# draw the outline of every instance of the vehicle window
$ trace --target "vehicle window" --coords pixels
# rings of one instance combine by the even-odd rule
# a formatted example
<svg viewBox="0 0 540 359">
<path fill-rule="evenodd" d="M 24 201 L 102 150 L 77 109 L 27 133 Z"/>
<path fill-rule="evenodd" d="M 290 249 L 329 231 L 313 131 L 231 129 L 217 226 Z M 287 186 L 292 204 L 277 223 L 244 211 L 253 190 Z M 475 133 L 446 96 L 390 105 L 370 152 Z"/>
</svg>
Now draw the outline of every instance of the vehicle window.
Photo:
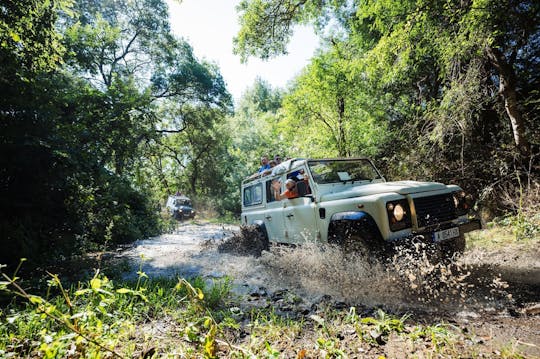
<svg viewBox="0 0 540 359">
<path fill-rule="evenodd" d="M 251 187 L 246 187 L 244 190 L 244 205 L 247 206 L 251 205 L 252 198 Z"/>
<path fill-rule="evenodd" d="M 314 181 L 320 184 L 333 183 L 340 182 L 344 183 L 348 182 L 365 181 L 371 181 L 382 178 L 370 161 L 363 159 L 357 159 L 355 160 L 327 160 L 309 161 L 309 164 Z"/>
<path fill-rule="evenodd" d="M 262 202 L 262 183 L 259 183 L 249 187 L 244 188 L 244 206 L 248 206 L 252 205 L 261 204 Z"/>
<path fill-rule="evenodd" d="M 266 185 L 266 198 L 268 203 L 275 201 L 274 194 L 274 192 L 272 188 L 272 184 L 273 180 L 268 180 L 270 181 L 266 181 L 265 187 Z"/>
<path fill-rule="evenodd" d="M 262 203 L 262 193 L 263 195 L 262 188 L 262 184 L 258 184 L 253 187 L 253 203 L 251 204 L 258 204 Z"/>
<path fill-rule="evenodd" d="M 304 168 L 299 168 L 287 174 L 287 179 L 292 179 L 298 183 L 300 182 L 299 186 L 303 186 L 304 190 L 304 192 L 300 192 L 302 197 L 303 196 L 309 195 L 312 193 L 309 184 L 309 182 L 304 182 L 306 172 Z"/>
</svg>

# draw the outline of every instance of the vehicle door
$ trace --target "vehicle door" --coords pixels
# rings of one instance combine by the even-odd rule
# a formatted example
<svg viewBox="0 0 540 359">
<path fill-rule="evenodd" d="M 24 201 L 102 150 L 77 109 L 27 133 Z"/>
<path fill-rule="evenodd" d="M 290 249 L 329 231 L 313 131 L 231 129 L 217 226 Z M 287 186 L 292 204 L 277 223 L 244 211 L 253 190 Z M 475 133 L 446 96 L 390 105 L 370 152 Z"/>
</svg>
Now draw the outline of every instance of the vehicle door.
<svg viewBox="0 0 540 359">
<path fill-rule="evenodd" d="M 283 201 L 276 201 L 274 197 L 274 192 L 272 189 L 272 182 L 277 178 L 273 178 L 266 181 L 265 180 L 266 201 L 266 208 L 264 217 L 264 221 L 269 239 L 270 241 L 277 242 L 285 242 L 285 238 L 284 236 L 285 232 L 283 216 Z"/>
<path fill-rule="evenodd" d="M 318 240 L 320 234 L 317 221 L 316 210 L 316 205 L 312 196 L 308 194 L 307 196 L 290 199 L 286 199 L 282 201 L 284 203 L 283 214 L 286 242 L 295 244 Z M 292 178 L 296 180 L 303 181 L 303 172 L 307 173 L 304 169 L 300 168 L 287 174 L 287 178 Z M 308 189 L 309 194 L 309 188 L 313 188 L 312 178 L 307 181 Z"/>
</svg>

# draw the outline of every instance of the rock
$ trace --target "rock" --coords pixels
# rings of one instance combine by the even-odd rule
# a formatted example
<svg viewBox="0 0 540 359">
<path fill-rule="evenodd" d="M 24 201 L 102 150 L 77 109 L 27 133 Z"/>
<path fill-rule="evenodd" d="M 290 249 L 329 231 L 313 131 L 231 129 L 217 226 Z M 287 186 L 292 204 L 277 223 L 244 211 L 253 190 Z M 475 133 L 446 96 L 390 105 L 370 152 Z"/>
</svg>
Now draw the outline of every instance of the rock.
<svg viewBox="0 0 540 359">
<path fill-rule="evenodd" d="M 265 288 L 261 287 L 258 288 L 254 290 L 249 293 L 249 297 L 253 299 L 257 299 L 263 297 L 267 297 L 268 295 L 268 294 Z"/>
<path fill-rule="evenodd" d="M 285 289 L 281 289 L 277 290 L 271 294 L 271 300 L 276 301 L 283 299 L 288 291 Z"/>
<path fill-rule="evenodd" d="M 315 322 L 320 326 L 323 326 L 325 322 L 324 319 L 317 315 L 314 314 L 309 316 L 309 318 Z"/>
<path fill-rule="evenodd" d="M 540 314 L 540 303 L 536 303 L 536 304 L 529 306 L 523 309 L 524 314 L 532 316 Z"/>
</svg>

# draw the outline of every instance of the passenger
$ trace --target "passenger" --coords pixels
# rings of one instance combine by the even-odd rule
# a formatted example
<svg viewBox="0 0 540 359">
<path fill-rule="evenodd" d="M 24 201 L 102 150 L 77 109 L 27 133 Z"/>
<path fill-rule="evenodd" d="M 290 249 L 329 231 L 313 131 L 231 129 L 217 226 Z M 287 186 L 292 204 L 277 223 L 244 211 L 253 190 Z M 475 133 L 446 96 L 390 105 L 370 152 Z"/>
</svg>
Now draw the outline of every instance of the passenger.
<svg viewBox="0 0 540 359">
<path fill-rule="evenodd" d="M 270 168 L 263 171 L 262 175 L 265 176 L 266 176 L 272 173 L 273 168 L 276 166 L 276 162 L 273 160 L 272 159 L 269 163 Z"/>
<path fill-rule="evenodd" d="M 281 181 L 277 180 L 275 180 L 272 184 L 272 186 L 274 190 L 274 198 L 277 200 L 297 198 L 298 196 L 298 192 L 296 187 L 296 183 L 295 181 L 291 179 L 287 179 L 285 183 L 286 190 L 282 193 L 280 193 L 281 187 Z"/>
<path fill-rule="evenodd" d="M 255 173 L 248 177 L 248 179 L 253 179 L 259 177 L 260 175 L 264 175 L 264 172 L 271 169 L 270 165 L 268 161 L 268 156 L 262 156 L 261 159 L 261 166 L 256 173 Z"/>
<path fill-rule="evenodd" d="M 286 198 L 291 199 L 299 197 L 297 185 L 297 181 L 294 180 L 294 179 L 288 178 L 285 183 L 286 190 L 282 193 L 280 193 L 281 185 L 281 181 L 277 180 L 273 180 L 272 186 L 274 190 L 274 198 L 277 200 L 281 200 Z M 302 180 L 306 185 L 306 190 L 309 191 L 305 194 L 309 194 L 312 192 L 309 188 L 309 183 L 308 176 L 304 175 Z"/>
<path fill-rule="evenodd" d="M 282 160 L 281 162 L 281 157 L 279 155 L 275 155 L 274 158 L 274 160 L 276 164 L 277 165 L 281 164 Z"/>
<path fill-rule="evenodd" d="M 260 173 L 268 169 L 270 169 L 270 166 L 268 162 L 268 156 L 262 156 L 261 159 L 261 166 L 258 171 L 258 173 Z"/>
</svg>

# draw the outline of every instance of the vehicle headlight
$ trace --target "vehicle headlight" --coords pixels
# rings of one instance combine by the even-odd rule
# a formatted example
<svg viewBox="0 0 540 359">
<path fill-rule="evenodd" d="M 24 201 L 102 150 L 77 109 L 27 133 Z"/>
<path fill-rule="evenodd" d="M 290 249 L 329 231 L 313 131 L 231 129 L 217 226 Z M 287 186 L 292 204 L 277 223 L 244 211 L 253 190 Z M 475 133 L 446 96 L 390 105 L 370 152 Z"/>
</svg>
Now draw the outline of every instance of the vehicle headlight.
<svg viewBox="0 0 540 359">
<path fill-rule="evenodd" d="M 473 206 L 474 201 L 471 195 L 467 194 L 465 191 L 461 190 L 453 193 L 454 204 L 456 209 L 456 213 L 461 216 L 467 214 L 468 212 Z"/>
<path fill-rule="evenodd" d="M 408 203 L 406 199 L 401 200 L 393 201 L 387 203 L 386 206 L 389 224 L 391 230 L 396 231 L 411 227 L 411 219 L 409 213 L 409 207 Z"/>
<path fill-rule="evenodd" d="M 398 221 L 402 221 L 405 215 L 405 212 L 403 207 L 399 204 L 396 204 L 393 211 L 394 218 Z"/>
</svg>

